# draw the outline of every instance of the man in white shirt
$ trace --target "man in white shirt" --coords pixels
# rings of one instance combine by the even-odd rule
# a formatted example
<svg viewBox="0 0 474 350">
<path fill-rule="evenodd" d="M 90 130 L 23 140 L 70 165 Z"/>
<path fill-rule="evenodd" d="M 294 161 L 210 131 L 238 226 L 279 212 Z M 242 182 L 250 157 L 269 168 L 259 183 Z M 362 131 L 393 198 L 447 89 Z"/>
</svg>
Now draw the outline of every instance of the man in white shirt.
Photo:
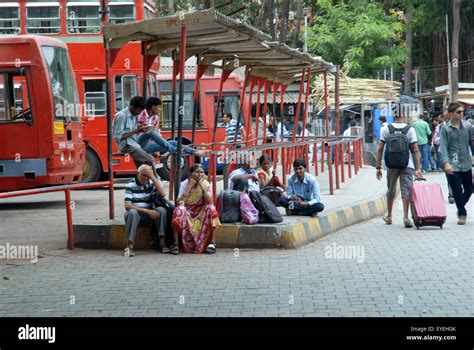
<svg viewBox="0 0 474 350">
<path fill-rule="evenodd" d="M 413 128 L 409 126 L 406 136 L 410 145 L 408 164 L 404 169 L 387 168 L 387 185 L 388 189 L 387 194 L 387 215 L 383 219 L 387 225 L 392 224 L 392 210 L 396 192 L 396 184 L 398 178 L 399 180 L 403 205 L 404 221 L 404 226 L 407 228 L 413 227 L 413 225 L 408 217 L 408 213 L 410 198 L 410 190 L 413 183 L 413 174 L 418 178 L 422 178 L 420 167 L 419 150 L 418 150 L 416 134 Z M 382 159 L 382 155 L 385 145 L 386 140 L 390 134 L 389 125 L 382 127 L 377 155 L 376 176 L 378 180 L 382 180 L 382 169 L 381 165 Z M 403 116 L 397 116 L 394 123 L 390 124 L 396 129 L 401 130 L 407 127 Z M 390 153 L 386 155 L 391 156 Z"/>
</svg>

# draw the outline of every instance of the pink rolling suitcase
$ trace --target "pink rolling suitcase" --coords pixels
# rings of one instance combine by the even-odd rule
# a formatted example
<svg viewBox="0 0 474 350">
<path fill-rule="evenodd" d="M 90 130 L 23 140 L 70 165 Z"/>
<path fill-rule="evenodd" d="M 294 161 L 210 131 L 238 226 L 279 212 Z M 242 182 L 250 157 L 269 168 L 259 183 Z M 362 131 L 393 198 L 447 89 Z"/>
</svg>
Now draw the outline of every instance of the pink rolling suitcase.
<svg viewBox="0 0 474 350">
<path fill-rule="evenodd" d="M 411 210 L 414 224 L 418 229 L 423 226 L 439 226 L 441 229 L 446 220 L 446 210 L 441 185 L 437 184 L 423 182 L 419 183 L 414 183 L 411 192 Z"/>
</svg>

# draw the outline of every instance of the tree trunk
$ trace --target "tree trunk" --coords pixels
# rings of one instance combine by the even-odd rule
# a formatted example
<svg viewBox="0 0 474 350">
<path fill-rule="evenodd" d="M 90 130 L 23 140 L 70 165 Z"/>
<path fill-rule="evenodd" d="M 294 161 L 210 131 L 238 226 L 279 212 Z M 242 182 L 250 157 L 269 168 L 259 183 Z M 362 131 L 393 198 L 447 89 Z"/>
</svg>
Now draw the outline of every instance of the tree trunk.
<svg viewBox="0 0 474 350">
<path fill-rule="evenodd" d="M 274 19 L 274 0 L 267 0 L 266 2 L 267 10 L 268 22 L 270 34 L 272 38 L 273 41 L 276 41 L 276 35 Z"/>
<path fill-rule="evenodd" d="M 458 91 L 459 73 L 458 69 L 459 55 L 459 47 L 460 21 L 460 9 L 462 4 L 462 0 L 453 0 L 453 26 L 451 47 L 452 65 L 452 101 L 457 101 L 458 97 Z"/>
<path fill-rule="evenodd" d="M 408 8 L 407 16 L 406 29 L 406 33 L 405 46 L 408 52 L 405 60 L 404 71 L 404 93 L 411 94 L 412 88 L 411 89 L 412 79 L 412 54 L 413 40 L 412 21 L 414 8 L 412 4 Z"/>
<path fill-rule="evenodd" d="M 168 0 L 168 15 L 174 15 L 175 13 L 174 0 Z"/>
<path fill-rule="evenodd" d="M 301 24 L 303 16 L 303 0 L 297 0 L 296 19 L 296 23 L 295 30 L 293 38 L 293 46 L 294 48 L 298 48 L 299 39 Z"/>
<path fill-rule="evenodd" d="M 283 44 L 286 43 L 286 39 L 288 26 L 289 16 L 290 4 L 290 0 L 283 0 L 282 3 L 281 21 L 280 25 L 279 42 Z"/>
</svg>

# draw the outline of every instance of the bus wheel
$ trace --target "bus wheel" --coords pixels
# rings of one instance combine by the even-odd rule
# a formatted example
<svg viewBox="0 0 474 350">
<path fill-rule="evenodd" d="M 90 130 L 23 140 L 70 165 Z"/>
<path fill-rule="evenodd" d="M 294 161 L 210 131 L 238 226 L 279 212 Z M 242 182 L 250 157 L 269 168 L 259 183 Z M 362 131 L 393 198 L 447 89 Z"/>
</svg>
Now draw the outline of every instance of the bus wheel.
<svg viewBox="0 0 474 350">
<path fill-rule="evenodd" d="M 163 166 L 159 168 L 156 169 L 158 174 L 163 180 L 168 181 L 170 180 L 171 164 L 171 159 L 172 159 L 171 155 L 169 155 L 164 158 L 161 158 L 161 163 Z M 181 160 L 181 181 L 184 181 L 188 176 L 188 170 L 187 157 L 182 157 Z"/>
<path fill-rule="evenodd" d="M 86 152 L 86 159 L 83 167 L 83 171 L 82 182 L 94 182 L 100 179 L 102 173 L 100 161 L 94 151 L 87 147 Z"/>
</svg>

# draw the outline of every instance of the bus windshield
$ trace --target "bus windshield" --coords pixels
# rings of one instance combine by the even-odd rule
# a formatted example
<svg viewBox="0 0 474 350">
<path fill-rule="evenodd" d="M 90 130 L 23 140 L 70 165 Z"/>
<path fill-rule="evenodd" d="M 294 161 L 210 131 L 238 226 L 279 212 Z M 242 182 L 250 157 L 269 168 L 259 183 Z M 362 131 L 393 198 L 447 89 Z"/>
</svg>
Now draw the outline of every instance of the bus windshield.
<svg viewBox="0 0 474 350">
<path fill-rule="evenodd" d="M 54 100 L 54 108 L 55 120 L 68 122 L 73 121 L 79 121 L 81 116 L 81 106 L 79 102 L 78 94 L 74 80 L 72 70 L 66 49 L 60 47 L 50 46 L 42 46 L 42 51 L 48 68 L 52 93 Z"/>
</svg>

